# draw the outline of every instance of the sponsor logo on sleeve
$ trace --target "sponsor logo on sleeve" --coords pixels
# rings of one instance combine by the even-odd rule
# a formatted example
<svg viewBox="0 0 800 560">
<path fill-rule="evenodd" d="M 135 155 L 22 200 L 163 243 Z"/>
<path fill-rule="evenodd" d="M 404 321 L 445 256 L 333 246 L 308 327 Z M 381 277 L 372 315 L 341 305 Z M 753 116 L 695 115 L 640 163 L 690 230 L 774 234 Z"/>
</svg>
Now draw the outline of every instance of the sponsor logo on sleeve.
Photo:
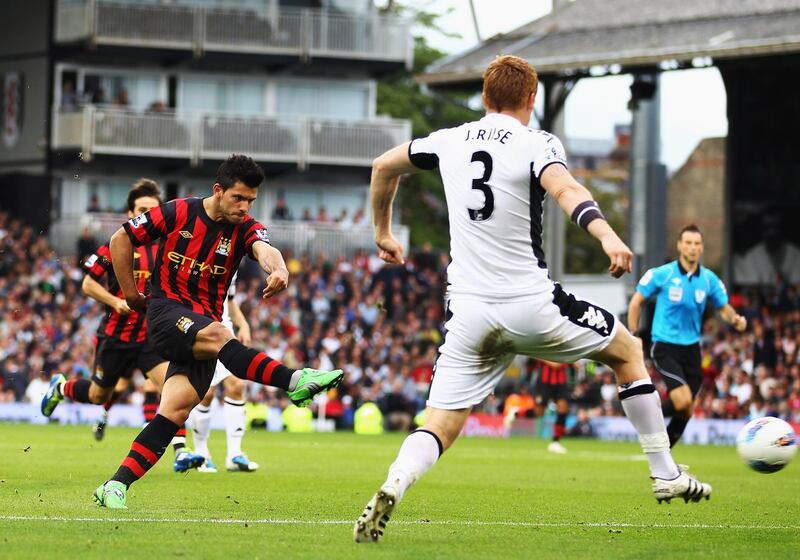
<svg viewBox="0 0 800 560">
<path fill-rule="evenodd" d="M 148 218 L 146 214 L 142 214 L 129 220 L 130 226 L 135 229 L 139 227 L 148 222 Z"/>
<path fill-rule="evenodd" d="M 259 229 L 255 232 L 258 239 L 265 242 L 269 243 L 269 236 L 267 230 L 262 228 L 263 229 Z"/>
<path fill-rule="evenodd" d="M 97 263 L 98 259 L 99 258 L 97 254 L 92 254 L 89 258 L 88 257 L 83 265 L 87 268 L 91 268 Z"/>
<path fill-rule="evenodd" d="M 640 280 L 639 284 L 643 286 L 646 286 L 652 281 L 653 277 L 653 273 L 652 269 L 649 269 L 642 277 Z"/>
</svg>

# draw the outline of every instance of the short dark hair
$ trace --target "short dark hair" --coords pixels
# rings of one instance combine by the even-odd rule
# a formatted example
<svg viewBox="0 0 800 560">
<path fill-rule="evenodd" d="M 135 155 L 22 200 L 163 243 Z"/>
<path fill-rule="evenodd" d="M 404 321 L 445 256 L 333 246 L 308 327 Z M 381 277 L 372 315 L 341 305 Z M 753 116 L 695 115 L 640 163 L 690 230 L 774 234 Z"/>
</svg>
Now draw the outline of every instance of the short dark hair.
<svg viewBox="0 0 800 560">
<path fill-rule="evenodd" d="M 159 204 L 161 203 L 161 191 L 158 183 L 150 179 L 145 178 L 141 178 L 134 183 L 129 192 L 127 200 L 128 211 L 134 211 L 135 207 L 135 201 L 142 197 L 152 197 L 158 200 Z"/>
<path fill-rule="evenodd" d="M 251 188 L 258 188 L 264 180 L 264 173 L 260 166 L 249 156 L 233 154 L 222 163 L 217 170 L 216 181 L 224 191 L 231 187 L 235 182 L 239 181 Z"/>
<path fill-rule="evenodd" d="M 684 233 L 689 232 L 696 233 L 700 234 L 702 240 L 704 236 L 702 232 L 697 225 L 693 224 L 688 224 L 681 229 L 679 233 L 679 240 L 683 239 L 682 238 Z"/>
</svg>

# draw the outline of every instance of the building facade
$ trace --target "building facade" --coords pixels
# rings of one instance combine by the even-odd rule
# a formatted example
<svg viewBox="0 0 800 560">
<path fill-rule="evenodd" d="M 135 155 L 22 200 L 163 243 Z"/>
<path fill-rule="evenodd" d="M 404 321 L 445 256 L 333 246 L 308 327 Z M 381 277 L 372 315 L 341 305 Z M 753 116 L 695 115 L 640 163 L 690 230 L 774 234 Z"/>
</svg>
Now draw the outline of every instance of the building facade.
<svg viewBox="0 0 800 560">
<path fill-rule="evenodd" d="M 167 198 L 210 193 L 216 166 L 231 153 L 248 153 L 266 169 L 267 181 L 251 213 L 268 221 L 279 198 L 296 220 L 350 224 L 354 215 L 366 209 L 371 160 L 387 149 L 410 138 L 410 123 L 376 115 L 376 79 L 410 66 L 413 45 L 407 21 L 380 15 L 370 0 L 37 0 L 13 5 L 11 21 L 30 26 L 37 41 L 22 52 L 11 44 L 2 46 L 4 76 L 11 75 L 24 97 L 25 119 L 14 150 L 5 149 L 0 158 L 3 190 L 24 190 L 36 181 L 40 199 L 49 198 L 49 220 L 52 240 L 59 250 L 69 253 L 81 228 L 89 224 L 99 236 L 117 225 L 130 183 L 142 175 L 157 180 L 165 187 Z M 294 228 L 278 227 L 293 244 L 300 235 Z M 42 17 L 30 18 L 30 6 L 40 11 Z"/>
</svg>

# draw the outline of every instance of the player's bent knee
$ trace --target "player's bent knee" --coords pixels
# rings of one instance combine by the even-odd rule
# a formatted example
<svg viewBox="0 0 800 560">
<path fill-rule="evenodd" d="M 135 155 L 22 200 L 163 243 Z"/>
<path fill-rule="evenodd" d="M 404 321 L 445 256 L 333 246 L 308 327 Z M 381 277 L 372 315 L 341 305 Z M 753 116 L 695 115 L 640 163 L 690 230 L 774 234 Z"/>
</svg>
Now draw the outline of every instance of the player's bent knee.
<svg viewBox="0 0 800 560">
<path fill-rule="evenodd" d="M 229 341 L 234 338 L 230 330 L 219 322 L 214 322 L 205 327 L 198 332 L 194 343 L 193 352 L 196 359 L 210 359 L 214 358 L 224 345 Z"/>
</svg>

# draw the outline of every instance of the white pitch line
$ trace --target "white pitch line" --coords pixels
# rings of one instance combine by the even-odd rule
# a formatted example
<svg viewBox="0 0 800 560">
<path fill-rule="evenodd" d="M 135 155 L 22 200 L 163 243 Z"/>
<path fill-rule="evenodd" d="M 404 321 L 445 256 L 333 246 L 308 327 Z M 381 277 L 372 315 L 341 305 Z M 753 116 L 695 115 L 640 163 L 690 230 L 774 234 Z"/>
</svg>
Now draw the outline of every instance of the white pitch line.
<svg viewBox="0 0 800 560">
<path fill-rule="evenodd" d="M 479 526 L 490 527 L 494 526 L 532 528 L 578 528 L 582 527 L 597 528 L 664 529 L 780 530 L 800 530 L 800 525 L 757 525 L 693 524 L 638 524 L 615 522 L 530 522 L 524 521 L 438 520 L 425 521 L 395 520 L 392 525 L 422 525 Z M 187 518 L 153 518 L 131 517 L 114 518 L 92 517 L 22 516 L 0 515 L 0 521 L 25 522 L 86 522 L 109 523 L 153 523 L 238 524 L 291 525 L 353 525 L 353 520 L 275 519 L 209 519 Z"/>
</svg>

